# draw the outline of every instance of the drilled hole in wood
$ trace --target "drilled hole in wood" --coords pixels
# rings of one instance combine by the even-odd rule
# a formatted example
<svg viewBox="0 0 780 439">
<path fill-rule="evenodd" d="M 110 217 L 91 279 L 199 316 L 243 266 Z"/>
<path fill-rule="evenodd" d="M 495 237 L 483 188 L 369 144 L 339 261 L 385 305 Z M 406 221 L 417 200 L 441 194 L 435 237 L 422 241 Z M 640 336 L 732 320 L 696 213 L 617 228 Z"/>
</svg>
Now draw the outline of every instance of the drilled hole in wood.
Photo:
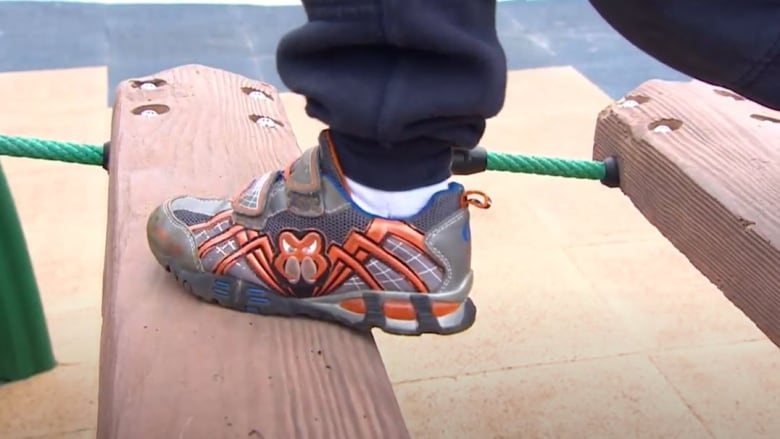
<svg viewBox="0 0 780 439">
<path fill-rule="evenodd" d="M 629 95 L 620 100 L 619 106 L 625 108 L 631 108 L 636 107 L 645 103 L 651 99 L 649 97 L 641 95 Z"/>
<path fill-rule="evenodd" d="M 756 114 L 751 114 L 750 117 L 761 122 L 767 122 L 780 124 L 780 119 L 772 117 Z"/>
<path fill-rule="evenodd" d="M 168 106 L 160 104 L 151 104 L 137 107 L 132 110 L 133 114 L 146 117 L 152 117 L 166 113 L 171 109 Z"/>
<path fill-rule="evenodd" d="M 683 126 L 683 122 L 677 119 L 671 118 L 665 118 L 653 122 L 648 125 L 648 129 L 653 132 L 658 133 L 666 133 L 674 131 Z"/>
<path fill-rule="evenodd" d="M 138 88 L 146 90 L 150 90 L 162 87 L 168 84 L 165 80 L 154 78 L 146 80 L 135 80 L 131 81 L 131 86 L 134 88 Z"/>
<path fill-rule="evenodd" d="M 273 128 L 285 125 L 282 122 L 267 116 L 257 115 L 250 115 L 249 118 L 250 120 L 260 126 L 269 128 Z"/>
<path fill-rule="evenodd" d="M 713 89 L 714 93 L 720 96 L 727 97 L 731 98 L 737 101 L 741 101 L 745 100 L 745 98 L 731 91 L 723 89 Z"/>
<path fill-rule="evenodd" d="M 251 98 L 258 99 L 273 100 L 272 96 L 268 93 L 262 90 L 256 88 L 250 87 L 242 87 L 242 91 Z"/>
</svg>

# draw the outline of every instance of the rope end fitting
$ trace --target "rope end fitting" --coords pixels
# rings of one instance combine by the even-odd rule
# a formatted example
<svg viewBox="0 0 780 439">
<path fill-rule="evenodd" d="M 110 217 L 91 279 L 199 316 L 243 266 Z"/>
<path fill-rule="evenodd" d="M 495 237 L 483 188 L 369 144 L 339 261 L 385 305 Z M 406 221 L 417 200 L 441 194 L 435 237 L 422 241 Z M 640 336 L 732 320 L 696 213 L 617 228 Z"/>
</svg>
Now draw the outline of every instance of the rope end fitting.
<svg viewBox="0 0 780 439">
<path fill-rule="evenodd" d="M 451 167 L 453 174 L 458 175 L 470 175 L 486 171 L 488 162 L 488 151 L 482 147 L 476 147 L 472 149 L 457 148 L 453 149 L 453 155 Z"/>
<path fill-rule="evenodd" d="M 107 171 L 109 170 L 110 153 L 110 141 L 108 141 L 103 144 L 103 146 L 102 165 L 103 169 Z"/>
<path fill-rule="evenodd" d="M 604 185 L 610 188 L 616 188 L 620 186 L 620 178 L 617 158 L 614 156 L 607 156 L 603 161 L 605 173 L 604 177 L 599 181 Z"/>
</svg>

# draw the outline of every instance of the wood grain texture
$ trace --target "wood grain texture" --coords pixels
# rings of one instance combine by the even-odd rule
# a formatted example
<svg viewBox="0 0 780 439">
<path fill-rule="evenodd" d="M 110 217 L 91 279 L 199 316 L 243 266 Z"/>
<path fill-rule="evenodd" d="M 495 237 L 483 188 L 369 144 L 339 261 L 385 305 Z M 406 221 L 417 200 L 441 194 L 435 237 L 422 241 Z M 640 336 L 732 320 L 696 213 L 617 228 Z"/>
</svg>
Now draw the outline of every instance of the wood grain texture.
<svg viewBox="0 0 780 439">
<path fill-rule="evenodd" d="M 780 199 L 780 114 L 749 101 L 731 92 L 699 82 L 670 82 L 654 80 L 647 82 L 600 114 L 595 135 L 594 158 L 601 159 L 609 155 L 618 156 L 622 190 L 649 221 L 776 344 L 780 346 Z"/>
<path fill-rule="evenodd" d="M 108 232 L 105 264 L 100 379 L 98 437 L 115 439 L 162 438 L 252 438 L 277 439 L 300 438 L 405 438 L 409 437 L 390 383 L 373 339 L 332 324 L 302 319 L 264 317 L 236 312 L 198 301 L 176 285 L 171 275 L 158 266 L 148 248 L 144 230 L 148 213 L 167 197 L 188 193 L 203 196 L 230 196 L 261 172 L 285 165 L 300 154 L 277 92 L 269 85 L 203 66 L 189 65 L 165 71 L 139 81 L 158 81 L 156 90 L 143 90 L 137 81 L 126 81 L 118 86 L 113 113 Z M 251 120 L 259 116 L 271 117 L 278 124 L 273 128 L 260 126 Z M 257 99 L 249 96 L 242 88 L 253 88 L 269 97 Z M 151 118 L 135 114 L 147 107 L 161 113 Z"/>
</svg>

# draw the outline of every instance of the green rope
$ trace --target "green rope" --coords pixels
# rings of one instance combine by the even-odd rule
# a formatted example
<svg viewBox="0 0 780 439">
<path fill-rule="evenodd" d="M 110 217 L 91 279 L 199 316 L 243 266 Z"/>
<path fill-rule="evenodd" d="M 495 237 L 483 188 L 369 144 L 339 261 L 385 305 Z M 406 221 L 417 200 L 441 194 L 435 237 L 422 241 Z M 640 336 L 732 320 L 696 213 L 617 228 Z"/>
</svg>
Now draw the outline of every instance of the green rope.
<svg viewBox="0 0 780 439">
<path fill-rule="evenodd" d="M 487 156 L 487 170 L 555 176 L 572 178 L 600 180 L 605 177 L 606 171 L 604 163 L 600 161 L 563 159 L 559 158 L 513 154 L 490 152 Z"/>
<path fill-rule="evenodd" d="M 0 134 L 0 155 L 51 160 L 90 165 L 102 165 L 103 161 L 103 146 L 46 140 L 28 137 L 8 136 Z"/>
<path fill-rule="evenodd" d="M 607 172 L 604 162 L 598 161 L 568 159 L 538 156 L 492 152 L 486 152 L 482 149 L 482 165 L 481 170 L 489 170 L 564 177 L 581 179 L 602 180 Z M 8 136 L 0 134 L 0 155 L 43 159 L 90 165 L 103 165 L 104 150 L 103 146 L 40 139 L 28 137 Z"/>
</svg>

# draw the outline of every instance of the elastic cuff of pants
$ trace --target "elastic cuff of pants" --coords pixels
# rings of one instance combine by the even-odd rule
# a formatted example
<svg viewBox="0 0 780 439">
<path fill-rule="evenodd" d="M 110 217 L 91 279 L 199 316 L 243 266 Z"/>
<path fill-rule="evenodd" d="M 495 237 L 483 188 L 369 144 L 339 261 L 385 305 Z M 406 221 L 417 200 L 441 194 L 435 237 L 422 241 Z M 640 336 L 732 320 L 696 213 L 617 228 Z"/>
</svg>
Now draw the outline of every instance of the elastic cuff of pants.
<svg viewBox="0 0 780 439">
<path fill-rule="evenodd" d="M 451 175 L 452 147 L 428 141 L 411 142 L 392 146 L 382 146 L 377 143 L 331 131 L 331 136 L 343 173 L 352 180 L 369 187 L 386 191 L 401 191 L 414 189 L 438 183 L 447 180 Z"/>
</svg>

